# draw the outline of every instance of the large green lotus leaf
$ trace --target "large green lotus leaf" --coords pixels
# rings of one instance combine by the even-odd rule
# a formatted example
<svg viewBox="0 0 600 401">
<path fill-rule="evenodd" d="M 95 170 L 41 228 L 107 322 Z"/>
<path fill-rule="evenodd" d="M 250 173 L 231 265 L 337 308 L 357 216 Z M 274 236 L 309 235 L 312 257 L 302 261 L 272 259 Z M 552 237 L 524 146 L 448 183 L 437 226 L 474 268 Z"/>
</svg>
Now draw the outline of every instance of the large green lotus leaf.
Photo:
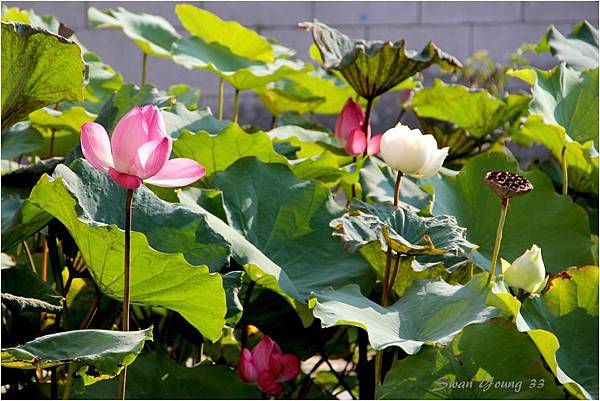
<svg viewBox="0 0 600 401">
<path fill-rule="evenodd" d="M 366 264 L 357 256 L 344 252 L 339 244 L 331 235 L 329 222 L 340 215 L 342 210 L 336 203 L 325 185 L 312 181 L 301 181 L 296 178 L 287 166 L 278 164 L 264 164 L 253 158 L 246 158 L 240 160 L 223 172 L 217 174 L 213 180 L 212 185 L 223 192 L 223 201 L 229 224 L 283 269 L 303 296 L 307 297 L 311 292 L 331 285 L 338 287 L 351 283 L 365 285 L 370 283 L 372 277 Z"/>
<path fill-rule="evenodd" d="M 43 108 L 30 113 L 29 119 L 34 126 L 44 129 L 66 130 L 78 133 L 80 132 L 80 128 L 84 123 L 94 121 L 95 115 L 88 112 L 82 107 L 73 107 L 63 111 L 58 111 L 51 108 Z"/>
<path fill-rule="evenodd" d="M 584 209 L 577 205 L 568 197 L 557 194 L 549 177 L 537 169 L 526 172 L 519 170 L 517 161 L 499 152 L 492 152 L 471 158 L 458 175 L 452 176 L 442 175 L 422 181 L 430 184 L 435 188 L 434 215 L 442 214 L 455 216 L 459 225 L 467 229 L 467 239 L 480 247 L 468 255 L 485 271 L 489 268 L 501 206 L 499 197 L 492 192 L 483 180 L 487 171 L 507 171 L 517 173 L 526 177 L 533 183 L 534 189 L 529 193 L 511 200 L 506 220 L 500 253 L 500 257 L 511 262 L 536 243 L 542 250 L 546 269 L 552 273 L 557 273 L 567 266 L 593 263 L 588 217 Z"/>
<path fill-rule="evenodd" d="M 429 42 L 420 53 L 406 49 L 404 39 L 394 43 L 390 41 L 376 41 L 354 40 L 339 31 L 315 20 L 312 22 L 304 22 L 299 25 L 310 31 L 323 59 L 325 68 L 339 71 L 345 79 L 359 95 L 367 99 L 372 99 L 388 91 L 418 72 L 427 68 L 433 64 L 437 64 L 446 69 L 455 70 L 462 67 L 460 61 L 439 49 L 433 42 Z"/>
<path fill-rule="evenodd" d="M 229 255 L 229 244 L 217 233 L 211 230 L 201 216 L 182 206 L 162 201 L 143 185 L 135 192 L 133 204 L 133 217 L 131 243 L 131 299 L 133 304 L 161 306 L 177 311 L 206 337 L 213 340 L 220 337 L 226 311 L 226 299 L 221 276 L 210 272 L 209 268 L 216 271 L 226 262 Z M 121 228 L 124 220 L 124 204 L 125 190 L 112 181 L 105 172 L 93 168 L 85 160 L 78 160 L 72 165 L 73 171 L 63 165 L 57 167 L 53 178 L 44 175 L 33 190 L 29 200 L 62 222 L 75 240 L 94 279 L 104 293 L 115 299 L 122 299 L 123 281 L 124 232 Z"/>
<path fill-rule="evenodd" d="M 598 79 L 599 75 L 598 68 L 581 71 L 568 67 L 564 63 L 549 71 L 542 71 L 536 70 L 536 81 L 532 88 L 533 99 L 530 106 L 530 114 L 542 114 L 547 123 L 560 125 L 565 128 L 566 132 L 572 139 L 582 142 L 593 140 L 597 148 L 598 144 L 598 134 L 599 130 L 598 115 L 598 92 L 599 88 Z"/>
<path fill-rule="evenodd" d="M 233 370 L 226 366 L 204 363 L 192 368 L 185 367 L 163 353 L 159 352 L 142 353 L 128 369 L 126 393 L 128 399 L 260 399 L 260 393 L 257 386 L 243 382 Z M 82 399 L 112 399 L 117 393 L 118 379 L 115 379 L 99 383 L 86 387 L 84 394 L 75 394 L 75 398 Z"/>
<path fill-rule="evenodd" d="M 564 395 L 562 388 L 555 384 L 554 378 L 546 369 L 544 363 L 531 339 L 522 333 L 518 332 L 512 323 L 503 319 L 493 319 L 485 323 L 469 325 L 462 330 L 447 348 L 427 347 L 417 354 L 395 362 L 386 376 L 383 384 L 377 388 L 376 399 L 563 399 Z"/>
<path fill-rule="evenodd" d="M 161 112 L 163 117 L 168 134 L 175 139 L 179 137 L 184 130 L 188 130 L 192 132 L 205 131 L 211 134 L 215 135 L 222 131 L 230 122 L 226 120 L 220 120 L 214 117 L 208 108 L 191 111 L 183 104 L 178 102 L 173 105 L 168 111 L 164 110 Z"/>
<path fill-rule="evenodd" d="M 197 161 L 206 168 L 206 176 L 210 177 L 215 173 L 226 169 L 235 162 L 243 157 L 254 156 L 266 163 L 287 163 L 287 159 L 275 152 L 269 136 L 263 132 L 248 134 L 233 122 L 216 135 L 212 135 L 205 131 L 195 133 L 185 130 L 174 143 L 173 151 L 176 156 L 189 158 Z"/>
<path fill-rule="evenodd" d="M 599 378 L 598 371 L 598 266 L 588 266 L 579 268 L 571 268 L 559 274 L 549 283 L 548 290 L 542 295 L 534 295 L 525 301 L 517 318 L 517 326 L 520 331 L 527 331 L 539 349 L 546 362 L 558 379 L 572 394 L 582 398 L 597 399 Z"/>
<path fill-rule="evenodd" d="M 277 116 L 286 111 L 294 111 L 300 114 L 304 114 L 312 111 L 326 100 L 324 97 L 315 96 L 306 88 L 296 82 L 286 78 L 283 78 L 277 81 L 268 83 L 265 87 L 261 88 L 255 90 L 259 97 L 271 114 Z"/>
<path fill-rule="evenodd" d="M 410 210 L 383 204 L 370 204 L 355 200 L 350 205 L 348 212 L 339 218 L 331 221 L 331 226 L 336 230 L 333 235 L 341 238 L 345 248 L 352 252 L 361 251 L 364 257 L 363 250 L 371 254 L 378 247 L 374 246 L 362 249 L 372 243 L 378 244 L 379 259 L 383 259 L 389 245 L 396 252 L 403 255 L 418 256 L 416 255 L 428 256 L 425 266 L 413 263 L 418 271 L 436 262 L 444 262 L 448 268 L 453 268 L 453 260 L 445 261 L 445 256 L 463 258 L 469 252 L 477 247 L 466 239 L 466 230 L 458 225 L 456 219 L 452 216 L 440 215 L 433 217 L 422 217 Z"/>
<path fill-rule="evenodd" d="M 1 205 L 1 212 L 2 230 L 1 235 L 2 241 L 2 252 L 15 246 L 33 235 L 50 222 L 53 217 L 26 199 L 21 198 L 18 194 L 11 194 L 2 198 Z"/>
<path fill-rule="evenodd" d="M 466 325 L 485 321 L 497 315 L 499 310 L 486 305 L 485 300 L 489 290 L 486 284 L 487 275 L 481 274 L 476 276 L 465 285 L 451 285 L 441 280 L 420 280 L 407 290 L 402 298 L 389 307 L 381 306 L 362 295 L 358 286 L 352 284 L 337 290 L 331 288 L 314 292 L 310 305 L 314 305 L 313 314 L 322 321 L 322 326 L 350 325 L 360 327 L 367 330 L 371 345 L 378 350 L 397 345 L 410 355 L 417 353 L 424 344 L 443 344 L 449 342 Z"/>
<path fill-rule="evenodd" d="M 244 267 L 250 278 L 262 286 L 277 292 L 286 298 L 299 312 L 305 324 L 311 322 L 306 313 L 306 302 L 311 292 L 330 286 L 339 287 L 351 283 L 357 283 L 365 287 L 371 287 L 374 278 L 367 265 L 360 257 L 344 252 L 341 246 L 332 236 L 328 225 L 330 220 L 340 215 L 342 210 L 335 202 L 326 186 L 314 181 L 299 181 L 286 165 L 278 164 L 263 164 L 254 158 L 245 158 L 236 162 L 225 171 L 215 175 L 211 185 L 222 191 L 223 205 L 229 226 L 217 218 L 205 212 L 200 206 L 202 202 L 200 189 L 188 188 L 180 194 L 181 202 L 208 216 L 207 220 L 211 226 L 231 243 L 233 258 Z"/>
<path fill-rule="evenodd" d="M 2 60 L 1 65 L 2 97 L 2 132 L 36 109 L 65 100 L 83 100 L 84 65 L 80 47 L 75 43 L 44 30 L 19 23 L 8 23 L 2 22 Z"/>
<path fill-rule="evenodd" d="M 124 367 L 130 365 L 141 351 L 146 340 L 152 340 L 152 327 L 145 330 L 127 332 L 103 330 L 77 330 L 43 336 L 29 342 L 21 346 L 2 349 L 1 358 L 1 363 L 3 367 L 26 369 L 46 368 L 75 363 L 76 375 L 81 377 L 86 385 L 117 376 Z"/>
<path fill-rule="evenodd" d="M 31 310 L 36 311 L 42 311 L 56 313 L 62 310 L 62 296 L 53 288 L 32 271 L 31 267 L 15 264 L 8 255 L 2 253 L 1 282 L 1 295 L 2 303 L 9 306 L 9 308 L 18 312 Z"/>
<path fill-rule="evenodd" d="M 565 37 L 558 29 L 551 25 L 536 47 L 536 52 L 550 52 L 558 59 L 577 69 L 597 68 L 599 64 L 598 59 L 599 55 L 598 44 L 598 30 L 591 24 L 587 21 L 582 21 L 573 28 L 572 32 Z"/>
<path fill-rule="evenodd" d="M 88 10 L 88 19 L 92 27 L 97 29 L 104 28 L 121 28 L 125 34 L 135 42 L 145 54 L 162 58 L 167 58 L 171 57 L 171 46 L 175 41 L 181 37 L 166 19 L 159 16 L 142 13 L 138 14 L 132 13 L 121 7 L 114 9 L 108 9 L 101 11 L 91 6 Z"/>
<path fill-rule="evenodd" d="M 545 123 L 541 115 L 530 115 L 517 133 L 513 134 L 511 138 L 517 142 L 527 146 L 534 142 L 540 143 L 546 146 L 552 153 L 559 163 L 562 163 L 564 148 L 566 158 L 568 173 L 568 183 L 570 187 L 579 192 L 591 192 L 598 193 L 598 171 L 599 157 L 596 151 L 592 139 L 583 144 L 576 141 L 572 141 L 566 134 L 565 129 L 559 125 Z"/>
<path fill-rule="evenodd" d="M 218 43 L 209 43 L 199 37 L 194 36 L 177 40 L 173 45 L 172 49 L 174 61 L 189 69 L 195 68 L 206 69 L 218 75 L 238 90 L 246 90 L 260 87 L 272 81 L 304 71 L 307 67 L 303 62 L 284 59 L 277 59 L 271 63 L 245 58 L 234 53 L 228 48 Z"/>
<path fill-rule="evenodd" d="M 232 52 L 237 55 L 253 60 L 268 62 L 274 61 L 274 52 L 270 43 L 253 30 L 249 29 L 234 21 L 224 21 L 216 15 L 206 10 L 194 6 L 190 4 L 178 4 L 175 9 L 176 14 L 184 27 L 194 36 L 202 38 L 207 43 L 217 43 L 228 48 Z"/>
<path fill-rule="evenodd" d="M 30 121 L 24 121 L 15 124 L 7 130 L 2 133 L 1 138 L 1 158 L 7 160 L 11 160 L 22 155 L 34 152 L 41 148 L 44 142 L 44 138 L 38 130 L 32 127 Z"/>
<path fill-rule="evenodd" d="M 416 113 L 420 117 L 432 118 L 453 123 L 469 132 L 474 138 L 480 138 L 493 133 L 495 129 L 512 120 L 525 111 L 530 100 L 529 96 L 521 95 L 511 95 L 504 101 L 493 96 L 485 90 L 473 90 L 461 85 L 447 85 L 439 79 L 435 79 L 434 86 L 417 91 L 412 98 L 410 106 Z"/>
</svg>

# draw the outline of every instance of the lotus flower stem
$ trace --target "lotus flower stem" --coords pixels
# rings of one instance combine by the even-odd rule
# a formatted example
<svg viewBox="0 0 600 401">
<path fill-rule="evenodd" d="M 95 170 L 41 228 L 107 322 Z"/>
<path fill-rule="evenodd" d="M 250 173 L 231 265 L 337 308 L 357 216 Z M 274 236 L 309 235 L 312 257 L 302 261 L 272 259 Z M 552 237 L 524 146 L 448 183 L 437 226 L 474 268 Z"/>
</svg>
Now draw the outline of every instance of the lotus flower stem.
<svg viewBox="0 0 600 401">
<path fill-rule="evenodd" d="M 563 146 L 561 153 L 561 163 L 563 180 L 562 185 L 562 194 L 567 196 L 568 192 L 568 176 L 567 161 L 566 152 L 567 148 Z"/>
<path fill-rule="evenodd" d="M 391 270 L 392 260 L 393 258 L 391 246 L 389 243 L 386 255 L 386 265 L 383 283 L 383 290 L 381 300 L 381 305 L 385 307 L 388 305 L 389 295 L 393 287 L 398 270 L 400 259 L 400 255 L 397 256 L 393 272 L 392 274 Z M 381 384 L 383 355 L 383 351 L 379 350 L 376 354 L 375 359 L 375 386 Z M 397 172 L 394 193 L 394 207 L 397 208 L 399 203 L 401 181 L 403 174 L 402 172 Z M 366 110 L 370 111 L 369 105 Z"/>
<path fill-rule="evenodd" d="M 130 298 L 130 247 L 132 211 L 133 190 L 128 188 L 127 192 L 125 208 L 125 232 L 124 255 L 124 287 L 122 321 L 122 331 L 129 331 Z M 127 367 L 125 366 L 122 371 L 119 378 L 119 399 L 125 400 L 126 379 L 127 373 Z"/>
<path fill-rule="evenodd" d="M 366 143 L 369 143 L 369 141 L 371 137 L 370 122 L 371 114 L 374 98 L 368 98 L 367 100 L 367 104 L 365 112 L 365 118 L 363 123 L 362 130 L 366 135 Z M 368 147 L 366 147 L 363 154 L 366 157 L 368 154 Z"/>
<path fill-rule="evenodd" d="M 146 83 L 146 79 L 147 61 L 148 55 L 145 53 L 143 55 L 141 78 L 141 86 L 142 86 Z"/>
<path fill-rule="evenodd" d="M 223 115 L 224 93 L 224 82 L 223 78 L 219 79 L 218 100 L 218 119 L 222 121 Z"/>
<path fill-rule="evenodd" d="M 239 98 L 239 92 L 241 92 L 237 89 L 235 89 L 234 98 L 233 113 L 232 120 L 235 124 L 236 123 L 238 122 L 238 118 Z"/>
<path fill-rule="evenodd" d="M 48 155 L 51 159 L 53 156 L 54 150 L 55 136 L 56 130 L 55 128 L 51 128 L 51 136 L 49 146 L 49 155 Z M 60 104 L 58 103 L 56 103 L 54 107 L 55 112 L 60 110 Z"/>
<path fill-rule="evenodd" d="M 488 280 L 488 285 L 493 281 L 496 268 L 497 261 L 500 249 L 505 221 L 509 205 L 509 198 L 503 198 L 499 221 L 497 227 L 495 243 L 492 255 Z"/>
</svg>

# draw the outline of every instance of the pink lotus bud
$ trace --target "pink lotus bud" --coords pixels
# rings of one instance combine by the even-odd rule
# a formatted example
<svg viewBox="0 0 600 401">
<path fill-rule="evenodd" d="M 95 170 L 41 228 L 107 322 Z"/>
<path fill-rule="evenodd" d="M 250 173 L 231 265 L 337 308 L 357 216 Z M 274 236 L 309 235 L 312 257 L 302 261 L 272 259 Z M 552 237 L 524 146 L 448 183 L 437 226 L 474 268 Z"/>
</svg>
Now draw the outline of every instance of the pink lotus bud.
<svg viewBox="0 0 600 401">
<path fill-rule="evenodd" d="M 163 119 L 157 107 L 152 105 L 141 107 L 136 107 L 131 110 L 118 122 L 110 140 L 104 128 L 96 123 L 86 123 L 81 128 L 81 145 L 84 156 L 94 167 L 106 171 L 115 182 L 126 189 L 136 189 L 141 185 L 142 181 L 164 187 L 175 187 L 188 185 L 202 177 L 206 169 L 194 160 L 183 158 L 169 159 L 172 147 L 172 139 L 167 135 Z"/>
<path fill-rule="evenodd" d="M 299 360 L 295 355 L 282 353 L 278 345 L 269 337 L 265 336 L 254 348 L 251 352 L 248 348 L 243 348 L 237 371 L 240 376 L 244 381 L 257 384 L 261 391 L 270 395 L 279 395 L 283 392 L 283 388 L 279 383 L 291 380 L 299 374 Z"/>
<path fill-rule="evenodd" d="M 368 155 L 373 155 L 379 153 L 379 144 L 381 139 L 381 135 L 371 137 L 367 143 L 367 137 L 370 136 L 370 127 L 368 127 L 368 133 L 364 133 L 363 126 L 365 119 L 365 115 L 360 105 L 349 98 L 346 103 L 342 111 L 336 120 L 335 131 L 335 135 L 348 154 L 355 156 L 362 155 L 366 149 Z"/>
</svg>

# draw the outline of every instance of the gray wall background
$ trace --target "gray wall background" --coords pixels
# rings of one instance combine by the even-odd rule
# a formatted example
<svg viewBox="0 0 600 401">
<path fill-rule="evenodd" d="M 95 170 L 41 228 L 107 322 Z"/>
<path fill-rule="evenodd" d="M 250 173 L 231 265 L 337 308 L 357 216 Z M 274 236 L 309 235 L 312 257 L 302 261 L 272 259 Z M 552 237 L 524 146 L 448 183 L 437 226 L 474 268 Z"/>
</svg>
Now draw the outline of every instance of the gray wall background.
<svg viewBox="0 0 600 401">
<path fill-rule="evenodd" d="M 93 30 L 88 26 L 87 9 L 92 6 L 101 9 L 121 6 L 133 12 L 142 12 L 164 16 L 182 35 L 189 35 L 182 27 L 174 11 L 175 4 L 190 3 L 215 13 L 224 19 L 233 19 L 267 36 L 275 37 L 283 44 L 296 49 L 300 58 L 310 60 L 307 53 L 312 40 L 309 33 L 297 27 L 297 23 L 315 18 L 334 26 L 352 37 L 360 38 L 398 40 L 405 37 L 408 47 L 420 50 L 429 39 L 463 61 L 477 50 L 487 49 L 496 62 L 505 62 L 508 54 L 514 51 L 524 42 L 538 42 L 549 24 L 554 24 L 561 32 L 568 33 L 574 24 L 586 18 L 598 27 L 598 2 L 571 1 L 541 2 L 432 2 L 399 1 L 391 2 L 366 1 L 312 2 L 301 1 L 287 2 L 234 2 L 200 1 L 194 2 L 136 1 L 105 2 L 89 1 L 59 2 L 46 1 L 22 2 L 3 2 L 3 4 L 27 9 L 32 8 L 39 15 L 52 14 L 75 31 L 82 43 L 100 56 L 102 60 L 121 73 L 126 81 L 140 82 L 142 54 L 136 45 L 118 29 Z M 203 70 L 188 70 L 167 59 L 149 58 L 147 80 L 165 90 L 170 84 L 183 83 L 199 88 L 202 94 L 200 106 L 208 105 L 215 110 L 218 81 L 215 75 Z M 241 101 L 240 121 L 257 123 L 266 127 L 271 118 L 252 92 L 242 92 Z M 376 131 L 391 124 L 397 113 L 396 102 L 383 101 L 374 109 L 373 123 Z M 556 63 L 549 55 L 530 56 L 531 63 L 543 68 Z M 232 98 L 227 96 L 227 107 L 231 107 Z"/>
</svg>

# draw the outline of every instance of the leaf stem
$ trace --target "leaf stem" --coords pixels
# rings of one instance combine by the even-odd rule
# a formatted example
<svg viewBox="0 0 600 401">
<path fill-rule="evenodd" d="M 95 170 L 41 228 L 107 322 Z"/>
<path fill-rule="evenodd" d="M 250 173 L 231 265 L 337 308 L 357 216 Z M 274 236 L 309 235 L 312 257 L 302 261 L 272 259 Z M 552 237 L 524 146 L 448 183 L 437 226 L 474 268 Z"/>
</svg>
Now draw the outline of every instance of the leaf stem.
<svg viewBox="0 0 600 401">
<path fill-rule="evenodd" d="M 234 98 L 233 113 L 232 120 L 235 124 L 236 123 L 238 122 L 238 118 L 239 98 L 239 92 L 241 92 L 237 89 L 235 89 Z"/>
<path fill-rule="evenodd" d="M 33 272 L 36 273 L 37 271 L 34 261 L 33 256 L 29 247 L 26 240 L 22 242 L 28 261 L 31 267 Z"/>
<path fill-rule="evenodd" d="M 365 112 L 365 119 L 363 123 L 362 130 L 365 133 L 367 146 L 365 148 L 363 155 L 365 158 L 368 154 L 368 144 L 371 136 L 370 123 L 371 118 L 371 114 L 374 98 L 367 98 L 367 104 Z"/>
<path fill-rule="evenodd" d="M 567 149 L 565 145 L 562 149 L 561 154 L 561 163 L 563 180 L 562 185 L 562 194 L 567 196 L 568 192 L 568 177 L 567 160 L 566 153 Z"/>
<path fill-rule="evenodd" d="M 509 205 L 509 198 L 502 198 L 502 205 L 499 220 L 496 233 L 496 237 L 489 271 L 489 275 L 487 284 L 489 285 L 493 280 L 501 244 L 504 226 Z"/>
<path fill-rule="evenodd" d="M 222 120 L 223 116 L 224 93 L 224 82 L 223 78 L 219 79 L 218 100 L 218 112 L 217 116 L 219 120 Z"/>
<path fill-rule="evenodd" d="M 67 377 L 67 381 L 64 388 L 62 400 L 66 400 L 70 399 L 71 390 L 73 381 L 73 376 L 75 372 L 76 363 L 70 363 L 68 366 Z"/>
<path fill-rule="evenodd" d="M 141 75 L 141 86 L 143 86 L 146 82 L 147 63 L 148 54 L 144 53 L 143 54 L 142 68 Z"/>
<path fill-rule="evenodd" d="M 383 307 L 387 306 L 389 299 L 389 295 L 394 283 L 400 261 L 400 255 L 397 256 L 396 262 L 393 274 L 391 274 L 391 267 L 393 256 L 391 246 L 388 242 L 387 246 L 386 259 L 386 266 L 384 276 L 382 297 L 380 302 Z M 383 355 L 383 350 L 377 350 L 375 358 L 375 388 L 381 384 Z M 403 173 L 398 170 L 396 178 L 394 192 L 394 207 L 397 208 L 399 203 L 400 193 L 400 186 Z"/>
<path fill-rule="evenodd" d="M 125 231 L 124 254 L 124 287 L 122 321 L 122 331 L 129 331 L 130 294 L 130 245 L 132 212 L 133 190 L 129 189 L 127 192 L 125 208 Z M 119 391 L 118 395 L 121 400 L 125 399 L 126 380 L 127 374 L 127 366 L 125 366 L 122 371 L 119 377 Z"/>
</svg>

